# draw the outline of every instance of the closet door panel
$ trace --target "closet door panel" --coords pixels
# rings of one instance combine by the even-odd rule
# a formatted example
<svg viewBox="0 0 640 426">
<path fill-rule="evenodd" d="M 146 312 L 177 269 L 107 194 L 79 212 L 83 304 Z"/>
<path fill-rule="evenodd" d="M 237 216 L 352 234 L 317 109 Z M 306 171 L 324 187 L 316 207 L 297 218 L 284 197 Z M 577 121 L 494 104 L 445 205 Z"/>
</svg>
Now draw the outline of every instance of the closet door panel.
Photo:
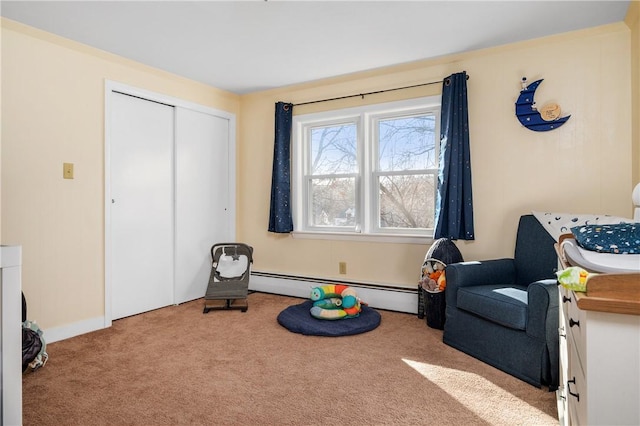
<svg viewBox="0 0 640 426">
<path fill-rule="evenodd" d="M 174 136 L 174 107 L 113 92 L 112 102 L 110 154 L 111 204 L 112 319 L 117 319 L 173 304 L 174 252 L 173 154 Z"/>
<path fill-rule="evenodd" d="M 229 202 L 229 119 L 185 108 L 176 107 L 176 269 L 175 292 L 176 304 L 204 297 L 211 269 L 210 248 L 215 243 L 232 241 Z"/>
</svg>

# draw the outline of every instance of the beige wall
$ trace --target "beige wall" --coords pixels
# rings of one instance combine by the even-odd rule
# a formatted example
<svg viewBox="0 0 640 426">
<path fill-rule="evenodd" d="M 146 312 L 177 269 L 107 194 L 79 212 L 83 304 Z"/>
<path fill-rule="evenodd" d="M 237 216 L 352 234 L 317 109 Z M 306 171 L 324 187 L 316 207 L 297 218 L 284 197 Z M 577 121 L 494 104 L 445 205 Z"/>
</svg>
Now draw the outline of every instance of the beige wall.
<svg viewBox="0 0 640 426">
<path fill-rule="evenodd" d="M 23 289 L 28 299 L 29 317 L 38 321 L 43 328 L 54 327 L 102 316 L 104 312 L 104 91 L 105 78 L 238 114 L 239 96 L 163 72 L 3 19 L 2 25 L 2 244 L 21 244 L 23 248 Z M 62 162 L 70 162 L 75 164 L 75 180 L 62 179 Z"/>
<path fill-rule="evenodd" d="M 633 186 L 640 183 L 640 1 L 636 0 L 631 2 L 625 21 L 631 30 L 631 66 L 632 110 L 632 156 L 633 160 L 632 179 Z"/>
<path fill-rule="evenodd" d="M 400 285 L 414 286 L 428 245 L 306 240 L 267 233 L 273 141 L 274 103 L 279 100 L 296 103 L 428 82 L 465 69 L 470 76 L 468 83 L 476 241 L 458 242 L 458 246 L 467 260 L 512 255 L 518 216 L 534 210 L 550 210 L 563 212 L 631 215 L 631 146 L 630 47 L 628 27 L 621 23 L 598 28 L 430 61 L 416 63 L 243 96 L 241 102 L 238 232 L 239 238 L 255 247 L 255 270 Z M 540 78 L 545 79 L 535 95 L 539 105 L 554 100 L 572 117 L 563 127 L 549 132 L 533 132 L 521 126 L 513 113 L 523 75 L 531 82 Z M 440 93 L 440 86 L 386 93 L 386 100 Z M 334 108 L 345 106 L 346 101 L 294 108 L 294 114 L 310 112 L 316 108 Z M 349 105 L 380 100 L 375 96 L 347 101 Z M 338 275 L 338 261 L 347 261 L 348 275 Z"/>
<path fill-rule="evenodd" d="M 273 138 L 273 104 L 278 100 L 298 102 L 433 81 L 462 70 L 469 72 L 470 117 L 477 241 L 458 244 L 467 260 L 511 255 L 517 217 L 533 209 L 630 215 L 631 180 L 631 31 L 622 23 L 499 48 L 357 74 L 240 97 L 92 49 L 10 21 L 2 19 L 2 114 L 1 211 L 3 244 L 22 243 L 24 252 L 23 288 L 29 299 L 29 316 L 46 328 L 63 326 L 104 315 L 104 229 L 104 165 L 104 79 L 110 79 L 238 114 L 237 238 L 255 246 L 255 270 L 337 278 L 337 261 L 348 261 L 348 279 L 414 286 L 427 245 L 304 240 L 267 233 Z M 546 133 L 534 133 L 518 125 L 513 108 L 523 74 L 530 80 L 545 78 L 536 95 L 538 102 L 557 101 L 572 118 L 562 128 Z M 438 85 L 421 89 L 367 97 L 366 103 L 439 93 Z M 298 113 L 357 104 L 358 100 L 295 108 Z M 76 179 L 62 180 L 62 162 L 74 162 Z"/>
</svg>

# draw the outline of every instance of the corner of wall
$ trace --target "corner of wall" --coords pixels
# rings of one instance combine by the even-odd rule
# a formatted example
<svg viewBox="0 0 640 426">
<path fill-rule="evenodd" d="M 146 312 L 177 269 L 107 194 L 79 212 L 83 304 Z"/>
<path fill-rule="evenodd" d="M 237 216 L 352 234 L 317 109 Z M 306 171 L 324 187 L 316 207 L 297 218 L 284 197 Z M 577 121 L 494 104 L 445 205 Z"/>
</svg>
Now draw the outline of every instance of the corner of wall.
<svg viewBox="0 0 640 426">
<path fill-rule="evenodd" d="M 640 20 L 640 1 L 636 0 L 632 0 L 627 11 L 624 21 L 629 28 L 633 29 L 633 27 L 637 25 Z"/>
<path fill-rule="evenodd" d="M 631 88 L 632 104 L 632 117 L 636 117 L 640 116 L 640 1 L 631 0 L 624 22 L 631 30 Z M 632 174 L 632 188 L 640 182 L 640 122 L 637 120 L 632 120 Z"/>
</svg>

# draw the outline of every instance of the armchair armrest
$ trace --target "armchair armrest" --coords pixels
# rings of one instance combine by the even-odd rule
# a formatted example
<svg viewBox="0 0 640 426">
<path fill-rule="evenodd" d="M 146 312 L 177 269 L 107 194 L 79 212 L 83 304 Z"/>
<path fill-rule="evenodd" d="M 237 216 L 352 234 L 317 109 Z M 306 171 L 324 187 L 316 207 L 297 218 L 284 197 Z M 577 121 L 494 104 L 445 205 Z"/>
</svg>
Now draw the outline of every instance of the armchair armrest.
<svg viewBox="0 0 640 426">
<path fill-rule="evenodd" d="M 544 380 L 550 387 L 550 389 L 556 389 L 558 385 L 559 375 L 559 335 L 558 331 L 560 302 L 559 304 L 558 285 L 557 280 L 553 279 L 547 279 L 534 282 L 529 285 L 527 290 L 528 296 L 528 308 L 526 330 L 526 334 L 541 341 L 546 341 L 546 349 L 549 362 L 548 366 L 543 366 L 543 373 Z"/>
<path fill-rule="evenodd" d="M 527 287 L 528 299 L 528 304 L 527 323 L 526 328 L 527 334 L 540 340 L 549 340 L 550 334 L 557 337 L 558 317 L 559 301 L 557 280 L 550 279 L 533 282 Z"/>
<path fill-rule="evenodd" d="M 515 283 L 516 275 L 515 263 L 513 259 L 506 258 L 492 260 L 464 262 L 447 265 L 445 270 L 446 278 L 446 304 L 453 307 L 457 306 L 457 289 L 462 287 L 497 284 L 511 284 Z"/>
</svg>

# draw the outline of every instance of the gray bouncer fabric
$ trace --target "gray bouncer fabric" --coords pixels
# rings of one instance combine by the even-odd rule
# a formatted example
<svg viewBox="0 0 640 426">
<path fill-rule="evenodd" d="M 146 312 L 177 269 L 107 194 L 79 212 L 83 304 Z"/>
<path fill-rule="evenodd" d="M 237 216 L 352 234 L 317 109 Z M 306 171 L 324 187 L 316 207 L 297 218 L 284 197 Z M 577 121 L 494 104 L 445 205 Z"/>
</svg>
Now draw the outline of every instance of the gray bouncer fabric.
<svg viewBox="0 0 640 426">
<path fill-rule="evenodd" d="M 218 243 L 211 247 L 212 267 L 208 285 L 205 296 L 205 305 L 203 313 L 207 313 L 211 310 L 232 309 L 239 309 L 244 313 L 248 308 L 247 299 L 253 249 L 250 245 L 242 243 Z"/>
</svg>

